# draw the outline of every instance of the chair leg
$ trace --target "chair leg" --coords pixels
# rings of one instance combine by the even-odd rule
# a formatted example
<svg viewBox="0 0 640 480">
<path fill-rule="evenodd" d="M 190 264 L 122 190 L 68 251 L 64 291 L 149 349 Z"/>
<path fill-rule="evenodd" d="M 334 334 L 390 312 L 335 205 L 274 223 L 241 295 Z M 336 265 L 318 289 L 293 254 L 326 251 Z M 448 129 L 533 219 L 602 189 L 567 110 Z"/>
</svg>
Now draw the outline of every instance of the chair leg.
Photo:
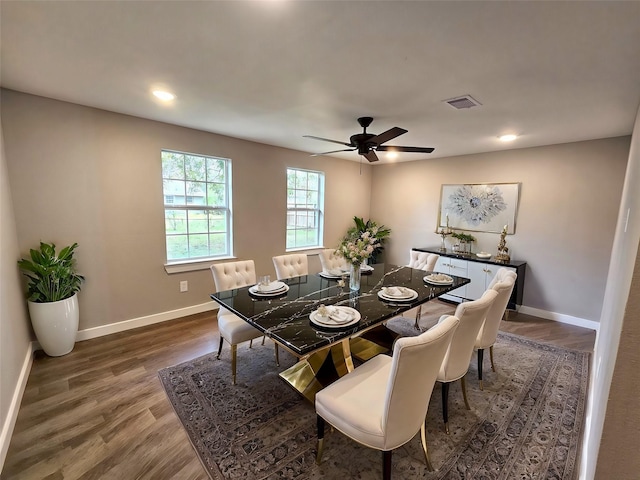
<svg viewBox="0 0 640 480">
<path fill-rule="evenodd" d="M 223 345 L 223 338 L 224 337 L 220 336 L 219 349 L 218 347 L 217 359 L 221 358 L 220 357 Z"/>
<path fill-rule="evenodd" d="M 262 338 L 262 343 L 260 344 L 264 345 L 265 343 L 265 341 L 266 335 L 263 335 Z"/>
<path fill-rule="evenodd" d="M 275 352 L 275 358 L 276 366 L 280 367 L 279 358 L 279 353 L 278 344 L 274 342 Z"/>
<path fill-rule="evenodd" d="M 434 471 L 434 469 L 431 463 L 430 458 L 428 452 L 426 437 L 426 417 L 425 420 L 422 424 L 421 427 L 421 441 L 423 448 L 423 452 L 425 456 L 426 466 L 427 464 L 427 469 L 430 471 Z"/>
<path fill-rule="evenodd" d="M 490 358 L 492 370 L 493 372 L 497 372 L 496 371 L 494 363 L 493 349 L 493 345 L 491 345 L 490 348 Z"/>
<path fill-rule="evenodd" d="M 484 349 L 478 349 L 477 354 L 477 362 L 478 374 L 480 390 L 483 390 L 483 379 L 482 375 L 483 365 L 483 357 Z"/>
<path fill-rule="evenodd" d="M 464 400 L 465 404 L 467 410 L 471 410 L 468 400 L 466 390 L 466 381 L 464 375 L 461 379 L 461 386 Z"/>
<path fill-rule="evenodd" d="M 449 384 L 449 382 L 442 383 L 442 406 L 443 418 L 445 429 L 446 434 L 449 434 L 448 419 L 448 404 Z"/>
<path fill-rule="evenodd" d="M 420 331 L 419 321 L 421 317 L 421 311 L 422 305 L 419 305 L 417 308 L 414 327 L 416 330 Z"/>
<path fill-rule="evenodd" d="M 388 450 L 390 451 L 384 451 L 382 452 L 383 456 L 383 480 L 391 480 L 391 476 L 392 454 L 392 450 Z"/>
<path fill-rule="evenodd" d="M 320 464 L 323 451 L 324 441 L 324 433 L 325 421 L 321 416 L 317 415 L 317 436 L 318 440 L 317 443 L 317 447 L 316 464 Z"/>
<path fill-rule="evenodd" d="M 249 348 L 251 349 L 252 347 L 252 343 L 253 339 L 250 340 Z"/>
<path fill-rule="evenodd" d="M 235 344 L 231 345 L 231 357 L 232 379 L 232 384 L 236 386 L 236 379 L 237 357 L 237 346 L 238 345 Z"/>
</svg>

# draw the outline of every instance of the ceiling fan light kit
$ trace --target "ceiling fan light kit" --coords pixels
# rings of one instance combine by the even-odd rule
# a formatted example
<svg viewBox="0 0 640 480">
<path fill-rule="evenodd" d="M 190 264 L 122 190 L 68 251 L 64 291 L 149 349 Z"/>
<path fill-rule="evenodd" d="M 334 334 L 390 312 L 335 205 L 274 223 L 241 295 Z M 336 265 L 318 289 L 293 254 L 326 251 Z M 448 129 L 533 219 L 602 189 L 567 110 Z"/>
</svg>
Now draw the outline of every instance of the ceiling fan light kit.
<svg viewBox="0 0 640 480">
<path fill-rule="evenodd" d="M 376 151 L 387 151 L 417 153 L 430 153 L 434 151 L 434 148 L 428 147 L 415 147 L 397 146 L 381 145 L 384 143 L 408 132 L 407 130 L 399 127 L 394 127 L 380 134 L 367 133 L 367 129 L 373 121 L 373 117 L 359 117 L 358 122 L 363 129 L 363 133 L 358 133 L 351 136 L 349 143 L 308 135 L 303 137 L 340 144 L 350 148 L 314 154 L 312 156 L 324 155 L 346 151 L 356 151 L 370 162 L 374 162 L 379 160 Z"/>
</svg>

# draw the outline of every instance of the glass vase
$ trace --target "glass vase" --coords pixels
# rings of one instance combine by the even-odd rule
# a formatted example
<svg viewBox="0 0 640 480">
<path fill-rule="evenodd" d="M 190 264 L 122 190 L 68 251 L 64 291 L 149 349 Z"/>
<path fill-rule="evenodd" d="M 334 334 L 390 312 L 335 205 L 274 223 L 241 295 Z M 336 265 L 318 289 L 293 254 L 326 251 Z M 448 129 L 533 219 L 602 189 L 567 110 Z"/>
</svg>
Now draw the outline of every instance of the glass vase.
<svg viewBox="0 0 640 480">
<path fill-rule="evenodd" d="M 359 291 L 361 282 L 361 273 L 360 264 L 353 264 L 353 262 L 350 266 L 350 278 L 349 280 L 350 290 L 355 291 Z"/>
</svg>

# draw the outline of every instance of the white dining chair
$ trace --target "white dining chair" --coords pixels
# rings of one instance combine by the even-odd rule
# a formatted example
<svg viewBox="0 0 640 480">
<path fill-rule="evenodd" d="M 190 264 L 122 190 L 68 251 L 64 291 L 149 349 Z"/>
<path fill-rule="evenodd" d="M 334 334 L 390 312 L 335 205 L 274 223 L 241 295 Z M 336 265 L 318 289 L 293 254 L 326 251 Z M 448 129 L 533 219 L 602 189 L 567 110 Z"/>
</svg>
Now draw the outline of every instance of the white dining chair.
<svg viewBox="0 0 640 480">
<path fill-rule="evenodd" d="M 395 343 L 392 356 L 378 355 L 317 393 L 315 399 L 318 439 L 317 460 L 319 464 L 323 453 L 325 421 L 350 438 L 366 446 L 383 452 L 383 479 L 390 479 L 392 451 L 408 442 L 420 431 L 424 454 L 428 469 L 433 470 L 428 453 L 425 422 L 430 399 L 439 368 L 459 322 L 456 317 L 451 316 L 418 337 L 402 338 Z"/>
<path fill-rule="evenodd" d="M 498 295 L 494 301 L 487 314 L 480 330 L 477 336 L 474 347 L 477 351 L 477 364 L 479 384 L 481 390 L 483 390 L 483 367 L 484 349 L 489 348 L 492 372 L 496 371 L 494 362 L 493 347 L 497 339 L 500 323 L 505 313 L 507 305 L 513 290 L 517 276 L 514 272 L 504 269 L 507 273 L 501 277 L 504 280 L 493 283 L 491 289 L 496 291 Z"/>
<path fill-rule="evenodd" d="M 467 398 L 465 378 L 473 352 L 476 338 L 488 311 L 498 294 L 495 290 L 486 290 L 480 299 L 459 304 L 454 314 L 460 321 L 441 366 L 438 376 L 437 381 L 442 383 L 442 407 L 445 432 L 449 435 L 448 416 L 448 399 L 449 387 L 451 383 L 460 380 L 464 400 L 466 408 L 470 411 L 470 406 Z M 440 321 L 446 320 L 447 316 L 441 316 Z"/>
<path fill-rule="evenodd" d="M 343 271 L 349 270 L 349 265 L 347 261 L 337 250 L 333 249 L 324 249 L 319 252 L 319 258 L 322 268 L 322 272 L 329 272 L 334 271 L 339 269 Z"/>
<path fill-rule="evenodd" d="M 410 250 L 410 260 L 408 266 L 412 268 L 424 270 L 429 272 L 433 272 L 440 255 L 433 253 Z"/>
<path fill-rule="evenodd" d="M 308 258 L 306 254 L 284 254 L 286 255 L 275 256 L 272 258 L 278 280 L 286 279 L 301 276 L 308 275 Z"/>
<path fill-rule="evenodd" d="M 518 275 L 513 271 L 504 267 L 500 267 L 493 278 L 487 287 L 487 289 L 491 289 L 496 283 L 504 281 L 506 278 L 510 277 L 514 279 L 514 283 Z"/>
<path fill-rule="evenodd" d="M 251 341 L 264 334 L 220 304 L 217 315 L 220 338 L 217 356 L 218 360 L 221 355 L 224 339 L 230 344 L 231 352 L 232 383 L 236 385 L 237 355 L 237 344 L 247 341 Z M 240 261 L 215 264 L 210 267 L 217 292 L 224 291 L 256 284 L 256 274 L 254 260 Z M 277 344 L 275 344 L 275 350 L 276 364 L 279 364 L 279 354 Z"/>
<path fill-rule="evenodd" d="M 419 323 L 422 313 L 422 304 L 417 307 L 404 312 L 402 316 L 395 317 L 386 323 L 386 327 L 394 333 L 404 336 L 408 334 L 408 325 L 413 322 L 413 335 L 419 335 L 421 331 Z M 424 270 L 426 272 L 433 272 L 440 255 L 426 252 L 419 252 L 414 250 L 410 250 L 410 261 L 407 266 L 412 268 Z"/>
</svg>

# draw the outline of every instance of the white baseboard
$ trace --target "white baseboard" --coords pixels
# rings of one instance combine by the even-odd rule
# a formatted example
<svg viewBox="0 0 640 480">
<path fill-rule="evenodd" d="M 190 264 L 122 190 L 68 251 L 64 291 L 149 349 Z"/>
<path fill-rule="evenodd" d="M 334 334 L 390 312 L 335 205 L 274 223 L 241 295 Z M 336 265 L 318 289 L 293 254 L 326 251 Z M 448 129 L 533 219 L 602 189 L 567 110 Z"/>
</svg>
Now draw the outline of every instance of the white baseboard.
<svg viewBox="0 0 640 480">
<path fill-rule="evenodd" d="M 531 307 L 523 306 L 519 306 L 518 312 L 542 318 L 589 329 L 597 331 L 599 330 L 600 323 L 595 321 L 585 319 L 568 315 L 543 310 Z"/>
<path fill-rule="evenodd" d="M 216 310 L 219 304 L 212 301 L 206 303 L 146 316 L 97 327 L 81 330 L 77 334 L 76 341 L 86 340 L 124 331 L 140 327 L 163 322 L 195 314 Z M 12 399 L 0 436 L 0 471 L 2 470 L 19 410 L 22 399 L 33 363 L 33 352 L 42 348 L 37 341 L 31 341 L 29 346 Z"/>
<path fill-rule="evenodd" d="M 124 331 L 140 327 L 163 322 L 183 317 L 208 311 L 216 310 L 218 306 L 217 302 L 211 301 L 211 302 L 145 316 L 106 325 L 86 329 L 78 331 L 75 341 L 82 341 Z"/>
<path fill-rule="evenodd" d="M 12 435 L 19 411 L 22 399 L 30 373 L 33 361 L 33 353 L 35 350 L 35 342 L 31 342 L 28 346 L 25 357 L 9 408 L 0 435 L 0 471 L 2 471 Z"/>
</svg>

